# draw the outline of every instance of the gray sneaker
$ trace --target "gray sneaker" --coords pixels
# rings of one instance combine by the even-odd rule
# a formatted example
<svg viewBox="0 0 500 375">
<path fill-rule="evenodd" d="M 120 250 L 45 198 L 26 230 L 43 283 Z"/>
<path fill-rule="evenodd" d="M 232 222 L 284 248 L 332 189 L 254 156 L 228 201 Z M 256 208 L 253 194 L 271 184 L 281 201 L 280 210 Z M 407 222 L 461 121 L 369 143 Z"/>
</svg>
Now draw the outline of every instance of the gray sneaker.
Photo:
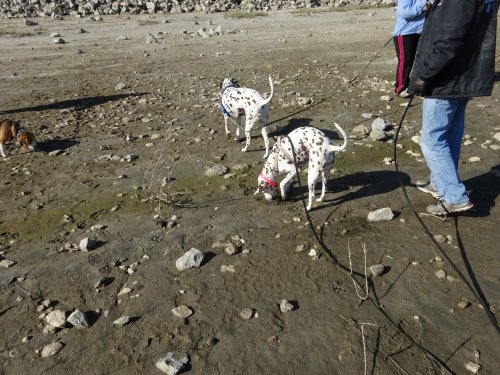
<svg viewBox="0 0 500 375">
<path fill-rule="evenodd" d="M 428 206 L 426 210 L 429 214 L 440 216 L 445 216 L 449 214 L 455 213 L 459 213 L 468 211 L 473 208 L 473 204 L 469 201 L 462 204 L 452 205 L 440 200 L 436 204 Z"/>
<path fill-rule="evenodd" d="M 440 196 L 440 195 L 437 190 L 436 190 L 432 187 L 431 186 L 429 182 L 425 181 L 417 181 L 416 184 L 417 189 L 425 193 L 430 194 L 435 198 L 438 199 L 442 198 Z"/>
</svg>

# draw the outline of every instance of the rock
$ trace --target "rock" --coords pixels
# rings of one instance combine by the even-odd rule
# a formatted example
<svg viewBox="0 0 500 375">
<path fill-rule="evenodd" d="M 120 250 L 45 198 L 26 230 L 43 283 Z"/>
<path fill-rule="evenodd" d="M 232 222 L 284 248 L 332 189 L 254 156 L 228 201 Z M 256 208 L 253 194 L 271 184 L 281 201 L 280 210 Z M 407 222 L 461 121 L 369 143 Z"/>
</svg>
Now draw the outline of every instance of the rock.
<svg viewBox="0 0 500 375">
<path fill-rule="evenodd" d="M 470 157 L 468 160 L 469 163 L 478 163 L 482 161 L 481 158 L 476 156 L 477 157 Z"/>
<path fill-rule="evenodd" d="M 55 38 L 60 37 L 60 33 L 58 32 L 53 32 L 49 35 L 53 38 Z"/>
<path fill-rule="evenodd" d="M 122 159 L 124 161 L 130 163 L 134 161 L 138 158 L 138 156 L 134 154 L 126 154 L 128 155 L 124 155 Z"/>
<path fill-rule="evenodd" d="M 437 234 L 439 235 L 434 235 L 434 239 L 439 243 L 442 244 L 447 242 L 447 238 L 445 236 L 441 235 Z"/>
<path fill-rule="evenodd" d="M 380 100 L 385 101 L 387 102 L 392 100 L 392 98 L 390 96 L 386 95 L 383 96 L 382 97 L 381 95 Z"/>
<path fill-rule="evenodd" d="M 385 130 L 388 126 L 388 124 L 384 119 L 379 117 L 380 118 L 377 118 L 372 122 L 371 127 L 372 130 L 377 130 L 381 131 Z"/>
<path fill-rule="evenodd" d="M 361 116 L 365 119 L 371 119 L 373 116 L 373 114 L 371 113 L 361 113 Z"/>
<path fill-rule="evenodd" d="M 368 135 L 369 134 L 371 130 L 370 129 L 367 125 L 361 124 L 354 127 L 351 132 L 354 134 L 364 135 Z"/>
<path fill-rule="evenodd" d="M 435 272 L 435 276 L 436 275 L 438 279 L 442 279 L 446 278 L 446 274 L 447 275 L 445 271 L 443 270 L 439 270 Z"/>
<path fill-rule="evenodd" d="M 479 372 L 481 369 L 482 368 L 480 364 L 473 362 L 469 362 L 465 364 L 465 368 L 472 373 L 475 374 L 479 373 Z"/>
<path fill-rule="evenodd" d="M 127 325 L 130 321 L 130 317 L 127 315 L 125 315 L 114 321 L 113 324 L 114 326 L 118 326 L 119 327 Z"/>
<path fill-rule="evenodd" d="M 226 254 L 230 256 L 234 255 L 238 253 L 238 248 L 232 243 L 228 243 L 224 250 Z"/>
<path fill-rule="evenodd" d="M 45 345 L 42 350 L 41 353 L 42 358 L 46 358 L 51 357 L 57 354 L 61 351 L 64 346 L 65 345 L 61 342 L 56 342 Z"/>
<path fill-rule="evenodd" d="M 498 142 L 500 142 L 500 132 L 496 132 L 493 136 L 493 139 Z"/>
<path fill-rule="evenodd" d="M 183 319 L 185 319 L 192 315 L 193 314 L 193 310 L 189 307 L 185 305 L 181 305 L 171 310 L 174 315 Z"/>
<path fill-rule="evenodd" d="M 369 267 L 369 268 L 373 276 L 379 277 L 380 276 L 384 274 L 385 270 L 385 266 L 382 264 L 376 264 Z"/>
<path fill-rule="evenodd" d="M 54 44 L 64 44 L 65 42 L 65 40 L 64 39 L 60 37 L 55 37 L 57 38 L 53 38 L 53 40 L 52 40 Z"/>
<path fill-rule="evenodd" d="M 75 310 L 75 311 L 71 313 L 67 319 L 67 323 L 68 322 L 72 325 L 77 328 L 85 328 L 89 327 L 89 323 L 86 316 L 85 312 L 83 312 L 79 310 Z"/>
<path fill-rule="evenodd" d="M 372 130 L 369 135 L 370 139 L 377 141 L 383 141 L 387 139 L 388 137 L 387 133 L 381 130 Z"/>
<path fill-rule="evenodd" d="M 122 82 L 118 83 L 115 87 L 115 91 L 122 90 L 128 87 L 127 86 L 125 83 L 120 83 Z"/>
<path fill-rule="evenodd" d="M 414 143 L 419 144 L 420 144 L 420 139 L 421 139 L 420 135 L 414 135 L 416 136 L 412 136 L 411 139 Z"/>
<path fill-rule="evenodd" d="M 64 311 L 60 310 L 56 310 L 49 312 L 45 317 L 46 322 L 53 327 L 59 328 L 63 328 L 66 324 L 66 314 Z"/>
<path fill-rule="evenodd" d="M 475 142 L 471 140 L 467 140 L 464 142 L 464 146 L 468 146 L 474 144 Z"/>
<path fill-rule="evenodd" d="M 221 265 L 220 270 L 220 272 L 224 273 L 229 272 L 229 273 L 233 273 L 235 272 L 235 268 L 234 265 Z"/>
<path fill-rule="evenodd" d="M 79 249 L 84 252 L 87 252 L 96 248 L 98 243 L 96 243 L 98 242 L 87 237 L 82 239 L 79 244 Z"/>
<path fill-rule="evenodd" d="M 468 308 L 471 304 L 467 301 L 466 300 L 462 300 L 457 304 L 459 305 L 457 305 L 460 310 L 464 310 Z"/>
<path fill-rule="evenodd" d="M 248 320 L 252 318 L 254 314 L 254 313 L 253 309 L 249 308 L 245 308 L 240 311 L 240 315 L 243 319 Z"/>
<path fill-rule="evenodd" d="M 8 268 L 16 264 L 16 262 L 6 259 L 4 259 L 0 261 L 0 268 Z"/>
<path fill-rule="evenodd" d="M 221 164 L 217 164 L 210 168 L 205 171 L 205 175 L 209 177 L 218 176 L 219 176 L 223 175 L 227 173 L 228 169 L 227 167 Z"/>
<path fill-rule="evenodd" d="M 174 352 L 170 352 L 164 357 L 159 359 L 155 364 L 158 369 L 164 373 L 168 375 L 176 375 L 180 372 L 184 370 L 189 361 L 188 355 L 185 353 L 181 354 L 176 360 Z"/>
<path fill-rule="evenodd" d="M 248 169 L 249 169 L 249 165 L 247 164 L 237 164 L 232 167 L 232 170 L 237 170 L 244 171 Z"/>
<path fill-rule="evenodd" d="M 26 26 L 37 26 L 38 24 L 37 22 L 27 19 L 25 19 L 24 22 Z"/>
<path fill-rule="evenodd" d="M 390 208 L 386 207 L 387 208 L 383 208 L 370 212 L 368 215 L 367 219 L 371 222 L 388 221 L 392 220 L 394 218 L 394 214 Z"/>
<path fill-rule="evenodd" d="M 116 38 L 117 41 L 121 41 L 128 40 L 127 36 L 123 35 L 121 35 Z"/>
<path fill-rule="evenodd" d="M 283 314 L 284 313 L 294 310 L 294 305 L 289 302 L 289 301 L 285 299 L 281 299 L 279 303 L 280 310 Z"/>
<path fill-rule="evenodd" d="M 179 271 L 183 271 L 187 270 L 191 268 L 199 268 L 204 258 L 204 253 L 199 250 L 195 248 L 192 248 L 188 251 L 181 257 L 176 261 L 176 266 Z"/>
</svg>

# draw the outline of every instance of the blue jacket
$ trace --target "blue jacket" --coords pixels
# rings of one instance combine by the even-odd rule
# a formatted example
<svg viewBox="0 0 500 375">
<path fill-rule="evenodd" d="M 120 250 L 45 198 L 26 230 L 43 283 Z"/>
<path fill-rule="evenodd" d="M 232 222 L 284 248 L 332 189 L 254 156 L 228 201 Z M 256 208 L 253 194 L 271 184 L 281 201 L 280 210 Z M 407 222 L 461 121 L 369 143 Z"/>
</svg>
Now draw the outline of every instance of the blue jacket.
<svg viewBox="0 0 500 375">
<path fill-rule="evenodd" d="M 413 34 L 420 34 L 422 33 L 425 16 L 423 9 L 426 1 L 424 0 L 398 0 L 396 15 L 396 24 L 393 31 L 393 36 Z"/>
</svg>

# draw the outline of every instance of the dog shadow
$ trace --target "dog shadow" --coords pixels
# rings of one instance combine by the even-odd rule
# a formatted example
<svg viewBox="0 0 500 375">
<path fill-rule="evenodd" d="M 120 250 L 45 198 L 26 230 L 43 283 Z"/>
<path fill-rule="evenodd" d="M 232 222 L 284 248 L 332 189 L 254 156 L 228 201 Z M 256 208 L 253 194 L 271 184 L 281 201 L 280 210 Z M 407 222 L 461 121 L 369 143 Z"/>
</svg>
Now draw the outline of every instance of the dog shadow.
<svg viewBox="0 0 500 375">
<path fill-rule="evenodd" d="M 381 171 L 357 172 L 353 174 L 341 176 L 337 178 L 333 176 L 327 183 L 327 192 L 336 194 L 346 192 L 346 194 L 330 199 L 325 199 L 321 205 L 312 210 L 317 210 L 340 205 L 344 203 L 362 198 L 388 193 L 400 187 L 397 176 L 397 172 L 384 170 Z M 295 202 L 301 200 L 302 195 L 306 195 L 308 191 L 306 179 L 301 178 L 301 187 L 291 187 L 288 193 L 288 200 Z M 405 173 L 400 173 L 399 175 L 405 186 L 411 186 L 410 182 L 411 180 L 410 176 Z M 358 190 L 352 188 L 361 186 Z"/>
<path fill-rule="evenodd" d="M 36 150 L 48 153 L 58 150 L 64 151 L 79 144 L 79 142 L 73 139 L 51 139 L 53 140 L 48 140 L 37 142 Z"/>
<path fill-rule="evenodd" d="M 138 97 L 150 94 L 145 92 L 143 93 L 128 93 L 111 95 L 80 98 L 67 100 L 46 104 L 42 104 L 30 107 L 26 107 L 8 110 L 0 111 L 0 115 L 24 112 L 29 112 L 42 111 L 56 109 L 60 110 L 62 109 L 73 108 L 77 111 L 88 109 L 94 106 L 100 105 L 109 102 L 121 100 L 130 97 Z"/>
</svg>

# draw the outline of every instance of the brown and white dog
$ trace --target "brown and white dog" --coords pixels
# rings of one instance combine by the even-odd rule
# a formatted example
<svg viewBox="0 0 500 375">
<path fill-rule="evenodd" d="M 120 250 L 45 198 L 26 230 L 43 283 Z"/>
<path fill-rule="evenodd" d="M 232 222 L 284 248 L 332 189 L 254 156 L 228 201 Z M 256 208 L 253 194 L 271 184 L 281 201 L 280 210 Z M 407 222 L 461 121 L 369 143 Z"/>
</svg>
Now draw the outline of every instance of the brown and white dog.
<svg viewBox="0 0 500 375">
<path fill-rule="evenodd" d="M 34 138 L 33 134 L 29 132 L 25 129 L 17 122 L 13 120 L 9 119 L 0 120 L 0 152 L 1 156 L 5 158 L 8 154 L 5 147 L 6 143 L 12 140 L 15 140 L 23 150 L 30 151 L 34 150 L 36 146 L 35 138 Z"/>
<path fill-rule="evenodd" d="M 269 80 L 271 91 L 269 96 L 266 100 L 255 90 L 248 88 L 240 87 L 234 79 L 230 78 L 224 79 L 222 86 L 220 108 L 224 116 L 225 128 L 226 135 L 229 136 L 230 132 L 228 125 L 230 118 L 235 118 L 237 126 L 236 133 L 236 140 L 239 140 L 241 116 L 245 115 L 245 125 L 244 129 L 246 137 L 245 147 L 241 151 L 246 152 L 250 144 L 251 134 L 252 130 L 260 127 L 265 144 L 266 151 L 264 157 L 265 159 L 269 153 L 269 141 L 267 131 L 269 112 L 268 104 L 272 99 L 274 92 L 274 85 L 271 77 L 269 75 Z"/>
<path fill-rule="evenodd" d="M 345 150 L 348 138 L 344 130 L 335 122 L 335 126 L 342 135 L 344 142 L 342 146 L 335 146 L 330 144 L 330 140 L 322 131 L 312 127 L 300 127 L 294 130 L 287 135 L 279 138 L 274 145 L 261 173 L 258 178 L 258 187 L 254 195 L 262 192 L 266 200 L 271 200 L 278 192 L 278 187 L 281 193 L 282 199 L 286 199 L 286 192 L 296 174 L 297 170 L 308 162 L 308 187 L 309 193 L 307 209 L 308 211 L 312 208 L 312 203 L 315 193 L 314 189 L 316 181 L 321 173 L 322 181 L 322 192 L 320 197 L 315 201 L 320 202 L 324 199 L 326 191 L 326 184 L 332 167 L 335 160 L 335 152 Z M 277 178 L 280 173 L 287 173 L 286 177 L 278 185 Z M 293 145 L 293 151 L 290 144 L 290 140 Z M 298 164 L 296 169 L 294 159 Z"/>
</svg>

